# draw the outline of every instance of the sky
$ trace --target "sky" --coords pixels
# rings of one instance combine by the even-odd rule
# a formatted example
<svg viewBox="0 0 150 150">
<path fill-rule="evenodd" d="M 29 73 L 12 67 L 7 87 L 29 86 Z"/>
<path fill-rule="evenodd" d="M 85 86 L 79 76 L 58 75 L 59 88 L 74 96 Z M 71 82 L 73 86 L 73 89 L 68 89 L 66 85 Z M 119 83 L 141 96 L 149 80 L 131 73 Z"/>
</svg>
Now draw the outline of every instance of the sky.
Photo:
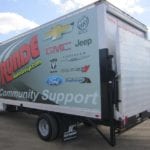
<svg viewBox="0 0 150 150">
<path fill-rule="evenodd" d="M 59 17 L 72 11 L 85 6 L 96 1 L 97 0 L 0 0 L 0 42 L 8 39 L 14 36 L 43 24 Z M 146 25 L 150 31 L 150 0 L 107 0 L 124 11 L 128 13 L 135 18 Z M 150 36 L 150 32 L 149 33 Z"/>
</svg>

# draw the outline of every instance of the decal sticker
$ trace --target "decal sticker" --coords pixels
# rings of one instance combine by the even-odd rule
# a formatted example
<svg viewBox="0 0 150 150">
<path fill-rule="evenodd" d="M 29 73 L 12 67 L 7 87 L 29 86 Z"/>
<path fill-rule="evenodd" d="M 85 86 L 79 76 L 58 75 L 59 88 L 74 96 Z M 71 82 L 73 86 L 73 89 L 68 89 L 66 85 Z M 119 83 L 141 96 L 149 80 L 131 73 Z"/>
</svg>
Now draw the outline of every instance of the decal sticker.
<svg viewBox="0 0 150 150">
<path fill-rule="evenodd" d="M 71 77 L 69 78 L 67 78 L 65 82 L 70 83 L 74 83 L 72 82 L 77 83 L 91 83 L 91 80 L 87 77 L 73 77 L 75 78 Z"/>
<path fill-rule="evenodd" d="M 43 63 L 42 62 L 41 60 L 38 60 L 36 61 L 30 65 L 17 72 L 14 74 L 13 75 L 14 80 L 15 79 L 21 76 L 26 73 L 31 71 Z"/>
<path fill-rule="evenodd" d="M 32 90 L 28 89 L 27 91 L 23 91 L 15 90 L 16 89 L 12 90 L 6 90 L 2 88 L 0 90 L 0 97 L 6 97 L 6 98 L 10 97 L 14 99 L 14 98 L 17 99 L 25 99 L 26 100 L 31 99 L 32 101 L 36 101 L 37 98 L 39 94 L 39 92 L 36 92 Z"/>
<path fill-rule="evenodd" d="M 71 62 L 81 60 L 86 59 L 90 57 L 90 55 L 85 52 L 76 52 L 78 53 L 73 53 L 62 57 L 64 58 L 60 61 L 65 62 L 66 61 Z"/>
<path fill-rule="evenodd" d="M 48 76 L 47 83 L 47 84 L 52 86 L 55 85 L 56 86 L 64 83 L 64 81 L 63 77 L 59 76 L 50 76 L 49 78 Z"/>
<path fill-rule="evenodd" d="M 88 71 L 90 67 L 90 65 L 86 65 L 82 67 L 70 68 L 66 68 L 61 70 L 62 73 L 75 72 L 82 72 L 84 73 L 88 72 Z"/>
<path fill-rule="evenodd" d="M 57 72 L 56 68 L 57 70 L 57 58 L 54 58 L 50 60 L 50 73 L 56 73 Z"/>
<path fill-rule="evenodd" d="M 54 54 L 66 51 L 71 50 L 71 42 L 64 42 L 66 43 L 62 43 L 58 45 L 56 45 L 46 48 L 46 55 Z"/>
<path fill-rule="evenodd" d="M 34 66 L 38 66 L 42 63 L 38 63 L 38 65 L 33 63 L 33 67 L 31 64 L 31 67 L 28 68 L 23 71 L 24 73 L 19 74 L 21 75 L 15 75 L 16 71 L 20 69 L 29 63 L 32 58 L 33 60 L 39 57 L 40 55 L 40 51 L 38 45 L 38 40 L 37 36 L 33 36 L 30 41 L 31 42 L 22 45 L 17 51 L 13 51 L 7 59 L 8 60 L 3 60 L 0 64 L 0 84 L 3 85 L 4 85 L 18 77 L 23 74 L 29 71 L 26 70 L 31 70 L 36 67 Z M 13 50 L 11 49 L 10 49 L 11 51 Z"/>
<path fill-rule="evenodd" d="M 85 40 L 78 40 L 76 44 L 75 43 L 75 47 L 79 47 L 88 46 L 92 44 L 92 39 L 87 39 Z"/>
<path fill-rule="evenodd" d="M 46 39 L 45 37 L 46 41 L 48 39 L 55 40 L 60 38 L 65 34 L 72 32 L 74 26 L 74 22 L 71 22 L 73 23 L 62 25 L 56 25 L 56 26 L 51 28 L 46 34 L 45 32 L 45 34 Z"/>
<path fill-rule="evenodd" d="M 97 99 L 98 95 L 97 92 L 95 92 L 91 94 L 87 94 L 77 93 L 78 94 L 71 93 L 67 93 L 59 92 L 61 93 L 53 92 L 53 93 L 46 89 L 44 91 L 43 89 L 42 96 L 42 100 L 45 100 L 43 101 L 49 100 L 53 101 L 57 104 L 61 103 L 62 104 L 63 102 L 63 105 L 68 105 L 73 103 L 76 104 L 92 105 L 97 105 Z"/>
<path fill-rule="evenodd" d="M 89 23 L 89 18 L 86 16 L 81 17 L 78 21 L 77 26 L 77 27 L 79 30 L 79 34 L 85 33 L 89 30 L 87 30 Z"/>
</svg>

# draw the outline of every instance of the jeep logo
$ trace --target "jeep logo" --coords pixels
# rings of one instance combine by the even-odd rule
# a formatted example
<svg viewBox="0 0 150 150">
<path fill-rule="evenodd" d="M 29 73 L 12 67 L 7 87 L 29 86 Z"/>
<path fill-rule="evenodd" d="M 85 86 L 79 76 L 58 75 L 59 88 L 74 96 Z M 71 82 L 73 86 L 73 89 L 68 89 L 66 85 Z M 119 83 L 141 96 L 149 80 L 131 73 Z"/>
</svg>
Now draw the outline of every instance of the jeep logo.
<svg viewBox="0 0 150 150">
<path fill-rule="evenodd" d="M 76 44 L 75 43 L 75 47 L 77 47 L 82 46 L 80 47 L 85 46 L 90 46 L 88 45 L 92 44 L 92 39 L 87 39 L 85 40 L 78 40 Z"/>
</svg>

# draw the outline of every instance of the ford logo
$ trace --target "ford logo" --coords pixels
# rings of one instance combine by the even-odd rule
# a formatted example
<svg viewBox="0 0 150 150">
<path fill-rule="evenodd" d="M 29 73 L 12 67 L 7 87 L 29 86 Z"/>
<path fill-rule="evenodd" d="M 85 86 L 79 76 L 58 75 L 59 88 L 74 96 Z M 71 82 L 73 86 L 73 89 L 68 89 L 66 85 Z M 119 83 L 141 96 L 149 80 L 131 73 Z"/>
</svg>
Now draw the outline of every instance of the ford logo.
<svg viewBox="0 0 150 150">
<path fill-rule="evenodd" d="M 49 78 L 48 76 L 47 83 L 49 85 L 59 85 L 63 83 L 64 81 L 63 77 L 59 76 L 50 76 Z"/>
</svg>

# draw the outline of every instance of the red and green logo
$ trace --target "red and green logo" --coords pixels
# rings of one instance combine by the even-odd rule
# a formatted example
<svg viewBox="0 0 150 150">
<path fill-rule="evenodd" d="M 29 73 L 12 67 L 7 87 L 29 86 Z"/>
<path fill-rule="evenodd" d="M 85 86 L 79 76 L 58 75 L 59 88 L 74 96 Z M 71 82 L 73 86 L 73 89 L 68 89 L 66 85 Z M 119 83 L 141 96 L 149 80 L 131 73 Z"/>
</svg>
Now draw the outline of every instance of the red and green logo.
<svg viewBox="0 0 150 150">
<path fill-rule="evenodd" d="M 38 40 L 37 36 L 33 36 L 29 42 L 30 43 L 26 43 L 21 46 L 20 47 L 17 51 L 16 49 L 13 53 L 11 53 L 7 59 L 0 62 L 0 84 L 3 85 L 7 84 L 8 83 L 21 75 L 32 70 L 31 66 L 35 67 L 36 66 L 40 65 L 40 63 L 35 63 L 37 64 L 31 65 L 28 69 L 27 67 L 25 71 L 24 69 L 24 73 L 21 74 L 21 72 L 17 75 L 15 75 L 16 72 L 23 67 L 29 63 L 31 59 L 35 59 L 40 56 L 40 51 L 38 45 Z M 30 70 L 29 69 L 30 67 Z"/>
</svg>

